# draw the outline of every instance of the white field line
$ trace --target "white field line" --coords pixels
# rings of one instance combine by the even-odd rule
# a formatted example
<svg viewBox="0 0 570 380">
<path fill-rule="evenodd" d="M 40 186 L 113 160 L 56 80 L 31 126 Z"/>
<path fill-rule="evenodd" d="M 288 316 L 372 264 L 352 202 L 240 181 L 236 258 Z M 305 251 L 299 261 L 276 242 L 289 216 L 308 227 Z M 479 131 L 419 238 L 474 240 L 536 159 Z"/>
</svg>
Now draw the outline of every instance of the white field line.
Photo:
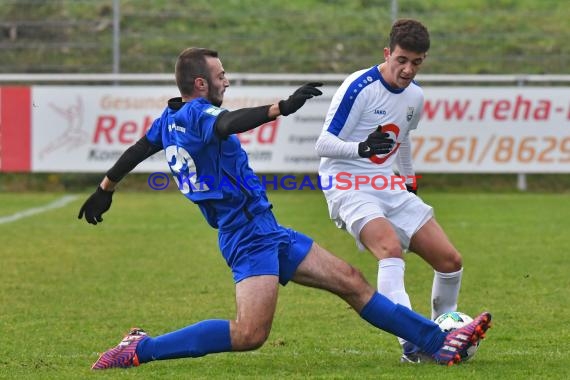
<svg viewBox="0 0 570 380">
<path fill-rule="evenodd" d="M 48 211 L 54 209 L 60 208 L 65 206 L 79 197 L 75 195 L 67 195 L 52 202 L 43 206 L 29 209 L 15 213 L 11 215 L 5 216 L 0 216 L 0 224 L 10 223 L 30 216 Z"/>
</svg>

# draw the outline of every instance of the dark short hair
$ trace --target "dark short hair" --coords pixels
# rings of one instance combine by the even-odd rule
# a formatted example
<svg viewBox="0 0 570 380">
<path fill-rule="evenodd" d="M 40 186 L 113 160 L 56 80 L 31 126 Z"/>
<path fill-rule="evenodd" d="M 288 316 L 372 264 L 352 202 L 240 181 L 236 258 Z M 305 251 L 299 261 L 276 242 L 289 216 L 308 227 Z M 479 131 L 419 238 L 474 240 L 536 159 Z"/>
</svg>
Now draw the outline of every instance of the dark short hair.
<svg viewBox="0 0 570 380">
<path fill-rule="evenodd" d="M 390 38 L 389 47 L 392 52 L 396 46 L 400 46 L 402 49 L 412 51 L 418 53 L 424 53 L 428 51 L 430 47 L 430 39 L 428 29 L 420 22 L 413 19 L 398 19 L 393 25 L 390 34 Z"/>
<path fill-rule="evenodd" d="M 203 48 L 191 47 L 184 49 L 179 55 L 175 67 L 175 75 L 176 83 L 181 94 L 182 95 L 190 95 L 192 92 L 195 79 L 200 77 L 210 81 L 210 75 L 206 60 L 206 56 L 218 58 L 218 51 Z"/>
</svg>

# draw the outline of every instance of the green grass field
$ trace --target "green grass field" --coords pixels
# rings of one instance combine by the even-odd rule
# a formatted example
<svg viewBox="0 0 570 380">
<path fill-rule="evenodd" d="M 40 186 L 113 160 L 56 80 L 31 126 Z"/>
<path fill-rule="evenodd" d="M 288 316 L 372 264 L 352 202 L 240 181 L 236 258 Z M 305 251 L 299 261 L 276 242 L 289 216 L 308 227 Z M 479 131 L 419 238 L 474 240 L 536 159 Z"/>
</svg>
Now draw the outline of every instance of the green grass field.
<svg viewBox="0 0 570 380">
<path fill-rule="evenodd" d="M 116 344 L 131 325 L 143 327 L 154 336 L 209 318 L 232 318 L 235 310 L 232 276 L 218 251 L 216 233 L 206 225 L 196 208 L 175 192 L 118 192 L 103 224 L 94 227 L 76 219 L 78 210 L 87 193 L 63 207 L 0 225 L 0 378 L 31 379 L 145 378 L 150 379 L 238 379 L 242 378 L 295 379 L 561 379 L 570 376 L 570 333 L 568 323 L 570 283 L 568 253 L 570 242 L 570 204 L 567 194 L 453 194 L 425 193 L 423 198 L 435 207 L 437 218 L 464 256 L 465 271 L 459 309 L 473 316 L 486 308 L 494 314 L 494 325 L 473 361 L 449 368 L 428 364 L 416 366 L 399 364 L 399 347 L 394 337 L 370 327 L 338 299 L 329 294 L 291 284 L 282 288 L 273 330 L 266 345 L 256 352 L 218 354 L 196 359 L 155 362 L 133 369 L 92 372 L 90 366 L 100 352 Z M 324 199 L 319 192 L 270 192 L 280 223 L 303 231 L 362 270 L 370 281 L 375 283 L 376 263 L 369 253 L 359 253 L 349 235 L 336 229 L 327 216 Z M 407 288 L 417 311 L 428 315 L 432 272 L 417 256 L 407 255 Z M 0 193 L 0 218 L 43 205 L 65 196 L 61 193 Z"/>
</svg>

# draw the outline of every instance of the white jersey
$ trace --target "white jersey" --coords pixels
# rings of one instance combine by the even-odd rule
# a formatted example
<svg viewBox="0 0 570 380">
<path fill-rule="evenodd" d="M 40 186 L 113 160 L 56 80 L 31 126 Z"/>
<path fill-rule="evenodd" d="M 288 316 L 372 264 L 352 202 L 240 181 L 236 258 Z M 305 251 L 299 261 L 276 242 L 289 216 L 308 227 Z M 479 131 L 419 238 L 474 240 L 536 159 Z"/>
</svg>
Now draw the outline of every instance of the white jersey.
<svg viewBox="0 0 570 380">
<path fill-rule="evenodd" d="M 414 82 L 404 89 L 394 89 L 382 77 L 379 65 L 371 68 L 358 71 L 348 76 L 336 92 L 331 102 L 319 140 L 323 141 L 327 138 L 336 137 L 344 142 L 349 142 L 350 154 L 346 154 L 347 150 L 336 155 L 333 148 L 332 154 L 322 154 L 319 170 L 321 177 L 334 177 L 341 172 L 347 172 L 353 175 L 373 175 L 382 174 L 388 176 L 393 174 L 392 167 L 400 149 L 405 151 L 405 164 L 409 166 L 412 174 L 409 132 L 417 127 L 423 107 L 424 98 L 422 89 Z M 374 156 L 370 158 L 362 158 L 358 156 L 357 149 L 358 143 L 366 140 L 369 134 L 376 130 L 379 126 L 395 140 L 394 148 L 387 154 Z M 319 141 L 317 141 L 317 151 L 319 151 Z M 347 144 L 343 143 L 346 149 Z"/>
</svg>

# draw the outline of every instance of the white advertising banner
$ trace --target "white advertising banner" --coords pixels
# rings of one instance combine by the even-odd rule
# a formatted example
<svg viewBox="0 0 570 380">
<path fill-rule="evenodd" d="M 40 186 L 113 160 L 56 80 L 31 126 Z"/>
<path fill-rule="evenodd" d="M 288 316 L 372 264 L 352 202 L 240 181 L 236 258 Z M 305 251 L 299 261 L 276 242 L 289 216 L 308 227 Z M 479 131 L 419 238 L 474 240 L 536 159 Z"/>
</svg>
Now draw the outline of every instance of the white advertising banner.
<svg viewBox="0 0 570 380">
<path fill-rule="evenodd" d="M 503 173 L 507 172 L 526 173 L 570 172 L 570 88 L 501 87 L 447 88 L 426 88 L 424 109 L 420 126 L 413 139 L 413 157 L 419 172 L 490 172 Z"/>
<path fill-rule="evenodd" d="M 523 173 L 570 172 L 570 88 L 492 87 L 434 87 L 424 89 L 426 102 L 420 127 L 413 134 L 413 156 L 417 172 L 516 172 Z M 37 172 L 105 172 L 116 160 L 124 150 L 139 139 L 162 112 L 168 99 L 179 95 L 175 86 L 32 86 L 31 154 L 31 170 Z M 314 150 L 314 143 L 320 133 L 329 102 L 337 87 L 323 87 L 324 96 L 312 99 L 298 112 L 239 135 L 244 148 L 249 153 L 251 165 L 257 172 L 317 172 L 319 160 Z M 238 86 L 227 89 L 223 106 L 229 110 L 272 103 L 289 95 L 297 87 L 279 86 Z M 144 172 L 167 171 L 161 151 L 135 169 Z"/>
</svg>

